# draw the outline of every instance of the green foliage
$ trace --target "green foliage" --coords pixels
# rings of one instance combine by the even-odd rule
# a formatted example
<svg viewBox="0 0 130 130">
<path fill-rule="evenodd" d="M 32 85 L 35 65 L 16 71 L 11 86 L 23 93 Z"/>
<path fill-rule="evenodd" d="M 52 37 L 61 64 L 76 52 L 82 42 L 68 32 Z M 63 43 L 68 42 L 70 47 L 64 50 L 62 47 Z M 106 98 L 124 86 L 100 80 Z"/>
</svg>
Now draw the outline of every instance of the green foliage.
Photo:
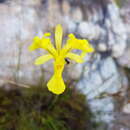
<svg viewBox="0 0 130 130">
<path fill-rule="evenodd" d="M 90 119 L 91 115 L 85 103 L 85 96 L 75 90 L 76 89 L 68 88 L 67 91 L 63 94 L 58 96 L 52 94 L 47 90 L 46 86 L 40 87 L 36 86 L 34 87 L 26 88 L 22 89 L 18 87 L 15 89 L 9 91 L 2 89 L 0 89 L 0 130 L 87 130 L 85 129 L 91 130 L 89 129 L 90 123 Z"/>
</svg>

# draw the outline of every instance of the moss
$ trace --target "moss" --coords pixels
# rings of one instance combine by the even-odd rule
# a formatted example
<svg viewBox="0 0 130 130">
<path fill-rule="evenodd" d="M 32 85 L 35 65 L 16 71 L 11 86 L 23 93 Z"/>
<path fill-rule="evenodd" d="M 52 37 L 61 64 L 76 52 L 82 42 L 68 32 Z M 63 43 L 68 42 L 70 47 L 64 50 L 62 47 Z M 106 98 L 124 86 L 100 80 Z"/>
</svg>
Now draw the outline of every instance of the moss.
<svg viewBox="0 0 130 130">
<path fill-rule="evenodd" d="M 49 92 L 48 91 L 45 85 L 43 85 L 43 87 L 39 86 L 29 87 L 31 88 L 22 89 L 18 87 L 15 89 L 9 91 L 3 90 L 5 89 L 0 89 L 0 130 L 86 130 L 86 129 L 90 130 L 90 126 L 91 122 L 90 123 L 91 114 L 86 104 L 86 99 L 84 95 L 78 92 L 74 88 L 67 88 L 67 91 L 63 94 L 58 96 L 54 95 Z"/>
</svg>

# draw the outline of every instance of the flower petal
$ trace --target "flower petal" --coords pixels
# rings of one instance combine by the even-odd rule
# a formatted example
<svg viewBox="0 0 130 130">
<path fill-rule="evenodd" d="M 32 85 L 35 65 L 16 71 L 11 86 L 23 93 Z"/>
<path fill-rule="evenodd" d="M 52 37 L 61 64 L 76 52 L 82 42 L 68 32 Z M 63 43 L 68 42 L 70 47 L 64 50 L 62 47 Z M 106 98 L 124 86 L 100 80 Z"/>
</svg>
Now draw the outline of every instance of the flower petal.
<svg viewBox="0 0 130 130">
<path fill-rule="evenodd" d="M 44 37 L 48 37 L 51 36 L 51 33 L 47 32 L 49 33 L 44 33 Z"/>
<path fill-rule="evenodd" d="M 34 36 L 33 42 L 29 47 L 29 51 L 32 51 L 39 48 L 40 46 L 41 39 L 37 36 L 35 38 Z"/>
<path fill-rule="evenodd" d="M 69 52 L 70 53 L 67 53 L 66 57 L 67 57 L 77 62 L 78 63 L 83 63 L 84 62 L 83 58 L 79 55 Z"/>
<path fill-rule="evenodd" d="M 29 46 L 29 50 L 32 51 L 36 49 L 41 48 L 46 50 L 52 55 L 55 57 L 57 54 L 57 53 L 51 42 L 50 38 L 48 37 L 52 34 L 48 33 L 45 33 L 43 37 L 41 38 L 37 37 L 39 36 L 34 37 L 32 45 Z"/>
<path fill-rule="evenodd" d="M 83 51 L 84 52 L 89 53 L 94 51 L 93 47 L 91 46 L 87 40 L 83 39 L 84 40 L 78 39 L 72 34 L 69 34 L 69 40 L 68 38 L 67 42 L 63 48 L 62 51 L 64 51 L 64 53 L 66 53 L 74 49 L 78 49 Z"/>
<path fill-rule="evenodd" d="M 63 80 L 61 76 L 59 77 L 58 77 L 54 74 L 52 78 L 50 80 L 47 85 L 48 86 L 48 90 L 52 92 L 53 93 L 58 95 L 63 93 L 65 89 L 65 85 Z"/>
<path fill-rule="evenodd" d="M 36 59 L 35 61 L 35 65 L 38 65 L 43 64 L 49 60 L 53 58 L 53 56 L 49 54 L 47 54 L 42 56 L 41 56 Z"/>
<path fill-rule="evenodd" d="M 51 39 L 48 37 L 52 34 L 48 33 L 45 33 L 41 40 L 41 48 L 46 50 L 55 57 L 57 54 L 57 53 L 52 43 L 51 44 Z"/>
<path fill-rule="evenodd" d="M 56 94 L 60 94 L 64 92 L 65 88 L 65 86 L 64 82 L 62 78 L 62 73 L 64 68 L 65 62 L 64 58 L 58 57 L 57 58 L 54 62 L 54 74 L 50 80 L 47 85 L 49 90 L 50 91 Z"/>
<path fill-rule="evenodd" d="M 41 48 L 46 50 L 51 54 L 54 56 L 58 55 L 57 54 L 57 53 L 51 42 L 52 41 L 48 38 L 42 38 L 41 41 Z"/>
<path fill-rule="evenodd" d="M 86 55 L 86 52 L 83 51 L 80 55 L 83 59 Z"/>
<path fill-rule="evenodd" d="M 56 49 L 59 51 L 61 49 L 62 39 L 63 32 L 62 27 L 59 23 L 56 27 L 55 32 L 55 37 Z"/>
</svg>

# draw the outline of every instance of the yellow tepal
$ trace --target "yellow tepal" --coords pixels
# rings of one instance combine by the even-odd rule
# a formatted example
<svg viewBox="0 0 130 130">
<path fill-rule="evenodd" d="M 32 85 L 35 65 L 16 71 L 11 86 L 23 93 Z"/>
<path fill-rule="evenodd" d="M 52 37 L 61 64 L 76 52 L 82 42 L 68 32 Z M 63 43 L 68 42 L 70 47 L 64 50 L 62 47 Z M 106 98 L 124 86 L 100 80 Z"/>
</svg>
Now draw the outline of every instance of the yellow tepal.
<svg viewBox="0 0 130 130">
<path fill-rule="evenodd" d="M 46 54 L 37 58 L 35 61 L 35 65 L 38 65 L 43 64 L 51 59 L 54 59 L 54 63 L 53 61 L 54 67 L 54 73 L 52 77 L 49 81 L 47 85 L 49 90 L 55 94 L 59 94 L 63 93 L 65 89 L 65 85 L 63 80 L 62 75 L 63 70 L 66 63 L 65 58 L 69 58 L 77 62 L 78 63 L 82 63 L 84 62 L 84 58 L 87 53 L 90 53 L 94 51 L 93 47 L 89 44 L 87 40 L 83 39 L 77 39 L 73 34 L 69 34 L 68 36 L 68 40 L 67 40 L 65 45 L 62 48 L 62 40 L 63 32 L 62 27 L 59 23 L 56 27 L 55 32 L 55 43 L 56 49 L 51 42 L 51 39 L 49 38 L 51 34 L 46 32 L 42 38 L 36 37 L 38 36 L 34 37 L 34 39 L 32 45 L 29 46 L 29 50 L 32 51 L 39 48 L 45 49 L 48 53 L 49 54 Z M 82 53 L 80 55 L 70 52 L 75 49 L 77 49 L 82 51 Z"/>
</svg>

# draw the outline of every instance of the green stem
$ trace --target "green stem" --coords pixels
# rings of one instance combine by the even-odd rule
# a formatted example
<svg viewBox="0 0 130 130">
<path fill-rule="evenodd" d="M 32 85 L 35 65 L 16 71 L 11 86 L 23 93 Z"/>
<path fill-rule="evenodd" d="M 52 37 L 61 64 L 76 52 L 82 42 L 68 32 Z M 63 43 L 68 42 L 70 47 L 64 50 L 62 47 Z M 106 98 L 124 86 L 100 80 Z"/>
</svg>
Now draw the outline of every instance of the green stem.
<svg viewBox="0 0 130 130">
<path fill-rule="evenodd" d="M 56 104 L 58 100 L 59 95 L 56 95 L 54 99 L 49 107 L 49 109 L 52 109 Z"/>
</svg>

